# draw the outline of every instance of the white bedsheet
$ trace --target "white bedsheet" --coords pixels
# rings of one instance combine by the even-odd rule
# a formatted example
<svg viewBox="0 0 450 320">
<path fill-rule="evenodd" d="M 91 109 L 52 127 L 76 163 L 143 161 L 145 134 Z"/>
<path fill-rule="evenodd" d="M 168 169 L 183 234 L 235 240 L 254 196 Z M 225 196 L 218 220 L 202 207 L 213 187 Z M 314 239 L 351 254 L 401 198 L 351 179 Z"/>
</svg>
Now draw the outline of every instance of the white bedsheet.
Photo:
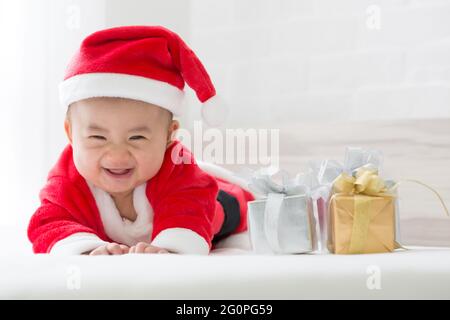
<svg viewBox="0 0 450 320">
<path fill-rule="evenodd" d="M 0 257 L 0 298 L 5 299 L 209 299 L 344 299 L 350 298 L 363 299 L 428 299 L 450 299 L 450 248 L 420 248 L 388 254 L 354 255 L 306 255 L 260 256 L 249 253 L 245 235 L 239 235 L 224 243 L 209 256 L 166 255 L 82 256 L 61 257 L 49 255 L 14 254 Z"/>
</svg>

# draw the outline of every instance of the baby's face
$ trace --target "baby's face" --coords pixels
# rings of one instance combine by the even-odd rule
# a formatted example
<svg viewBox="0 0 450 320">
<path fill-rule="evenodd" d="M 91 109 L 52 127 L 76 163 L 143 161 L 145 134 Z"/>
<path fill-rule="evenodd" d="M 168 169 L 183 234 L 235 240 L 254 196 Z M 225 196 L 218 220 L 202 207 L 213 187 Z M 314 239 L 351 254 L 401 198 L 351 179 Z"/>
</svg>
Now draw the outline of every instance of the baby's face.
<svg viewBox="0 0 450 320">
<path fill-rule="evenodd" d="M 135 100 L 116 98 L 92 98 L 79 101 L 71 105 L 68 117 L 65 123 L 66 132 L 72 145 L 75 165 L 80 174 L 89 182 L 113 195 L 127 194 L 140 184 L 144 183 L 155 175 L 161 167 L 165 152 L 173 132 L 178 128 L 178 122 L 171 119 L 170 113 L 166 110 L 157 106 Z"/>
</svg>

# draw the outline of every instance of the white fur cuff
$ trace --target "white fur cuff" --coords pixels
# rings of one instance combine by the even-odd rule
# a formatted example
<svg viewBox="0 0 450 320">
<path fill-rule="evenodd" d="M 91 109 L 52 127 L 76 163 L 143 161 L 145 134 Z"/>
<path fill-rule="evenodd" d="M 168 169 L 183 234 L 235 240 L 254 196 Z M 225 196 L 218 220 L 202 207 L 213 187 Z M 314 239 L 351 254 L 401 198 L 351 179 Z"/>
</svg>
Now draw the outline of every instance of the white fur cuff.
<svg viewBox="0 0 450 320">
<path fill-rule="evenodd" d="M 209 246 L 205 239 L 201 236 L 195 232 L 189 229 L 183 228 L 170 228 L 162 231 L 158 234 L 152 242 L 151 245 L 157 246 L 180 254 L 192 254 L 209 255 Z"/>
<path fill-rule="evenodd" d="M 97 236 L 91 233 L 75 233 L 55 243 L 50 252 L 51 254 L 64 255 L 79 255 L 86 252 L 91 251 L 96 248 L 100 246 L 109 243 L 102 240 Z"/>
</svg>

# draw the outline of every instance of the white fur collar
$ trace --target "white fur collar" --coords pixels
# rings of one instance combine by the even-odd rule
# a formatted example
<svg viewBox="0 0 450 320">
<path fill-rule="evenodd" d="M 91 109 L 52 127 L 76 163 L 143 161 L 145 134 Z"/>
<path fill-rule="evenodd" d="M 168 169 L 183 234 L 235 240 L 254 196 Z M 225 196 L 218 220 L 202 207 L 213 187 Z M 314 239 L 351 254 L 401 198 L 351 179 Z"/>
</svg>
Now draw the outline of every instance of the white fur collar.
<svg viewBox="0 0 450 320">
<path fill-rule="evenodd" d="M 151 239 L 151 235 L 153 227 L 153 210 L 149 202 L 145 192 L 146 188 L 146 183 L 140 185 L 133 190 L 133 204 L 137 214 L 137 219 L 133 222 L 124 218 L 122 218 L 110 194 L 88 182 L 87 183 L 95 199 L 106 234 L 113 241 L 131 246 L 136 244 L 141 241 L 149 243 Z"/>
</svg>

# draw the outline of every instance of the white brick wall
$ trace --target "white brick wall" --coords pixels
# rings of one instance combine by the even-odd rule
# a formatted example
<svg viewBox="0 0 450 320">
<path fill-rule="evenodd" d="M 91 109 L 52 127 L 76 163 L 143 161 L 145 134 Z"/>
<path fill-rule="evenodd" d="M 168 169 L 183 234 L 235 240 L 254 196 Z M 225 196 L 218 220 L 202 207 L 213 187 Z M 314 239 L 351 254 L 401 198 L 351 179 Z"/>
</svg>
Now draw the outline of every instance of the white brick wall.
<svg viewBox="0 0 450 320">
<path fill-rule="evenodd" d="M 310 70 L 308 83 L 309 85 L 308 89 L 313 91 L 343 89 L 350 89 L 354 90 L 361 87 L 386 84 L 387 85 L 394 85 L 402 82 L 404 75 L 404 66 L 405 56 L 403 52 L 396 50 L 368 50 L 364 51 L 356 50 L 348 53 L 321 55 L 314 56 L 310 58 L 309 63 Z"/>
<path fill-rule="evenodd" d="M 233 112 L 229 124 L 239 126 L 259 126 L 284 123 L 315 120 L 361 120 L 374 119 L 450 117 L 450 0 L 444 0 L 271 0 L 191 0 L 190 44 L 206 66 L 221 95 L 227 99 Z M 379 30 L 373 27 L 373 22 L 379 22 Z M 380 20 L 375 20 L 378 9 Z"/>
</svg>

